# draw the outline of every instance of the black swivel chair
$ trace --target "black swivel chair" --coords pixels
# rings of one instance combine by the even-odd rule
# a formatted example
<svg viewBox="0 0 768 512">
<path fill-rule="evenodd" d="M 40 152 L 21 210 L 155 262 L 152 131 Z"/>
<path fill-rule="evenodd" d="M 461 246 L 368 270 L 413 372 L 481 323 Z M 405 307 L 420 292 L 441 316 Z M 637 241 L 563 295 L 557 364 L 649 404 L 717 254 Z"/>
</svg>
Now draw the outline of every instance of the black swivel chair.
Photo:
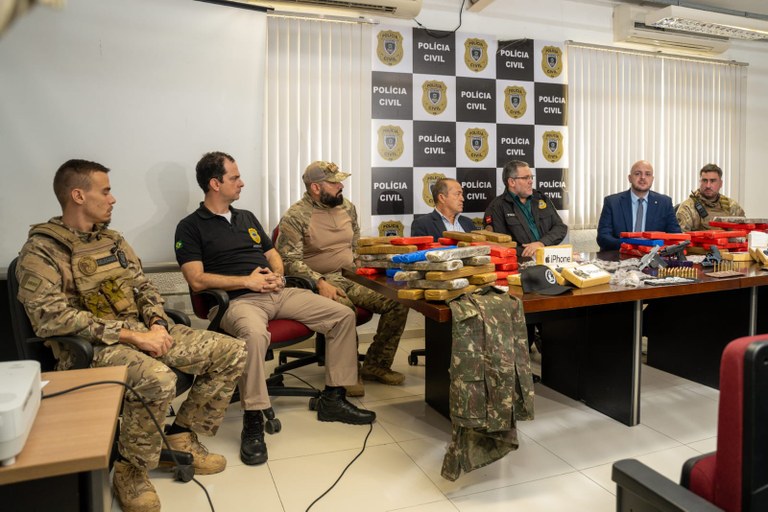
<svg viewBox="0 0 768 512">
<path fill-rule="evenodd" d="M 17 258 L 14 258 L 8 268 L 7 280 L 8 284 L 8 295 L 12 328 L 18 359 L 36 360 L 40 362 L 42 371 L 54 371 L 56 367 L 56 361 L 52 351 L 45 343 L 45 339 L 36 336 L 22 304 L 17 298 L 19 286 L 16 276 Z M 90 367 L 93 359 L 94 353 L 92 344 L 81 337 L 75 336 L 57 336 L 49 338 L 67 347 L 74 357 L 73 369 L 82 369 Z M 194 469 L 192 465 L 192 455 L 188 453 L 162 449 L 160 461 L 167 463 L 173 463 L 175 459 L 180 464 L 174 470 L 176 479 L 189 482 L 194 474 Z M 177 377 L 176 388 L 177 396 L 189 389 L 193 381 L 193 376 L 172 368 Z M 181 311 L 166 309 L 166 314 L 176 323 L 191 326 L 190 318 Z M 116 458 L 116 451 L 117 436 L 115 436 L 115 445 L 110 462 L 110 467 Z"/>
</svg>

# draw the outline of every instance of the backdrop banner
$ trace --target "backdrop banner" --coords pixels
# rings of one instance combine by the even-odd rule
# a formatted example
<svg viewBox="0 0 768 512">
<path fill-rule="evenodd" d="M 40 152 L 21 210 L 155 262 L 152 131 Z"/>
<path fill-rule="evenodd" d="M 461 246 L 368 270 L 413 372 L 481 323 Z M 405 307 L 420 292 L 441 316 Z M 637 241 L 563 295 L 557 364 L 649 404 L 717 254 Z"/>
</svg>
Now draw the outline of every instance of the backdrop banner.
<svg viewBox="0 0 768 512">
<path fill-rule="evenodd" d="M 441 177 L 457 178 L 464 190 L 464 213 L 481 228 L 484 210 L 493 198 L 504 191 L 501 175 L 504 164 L 511 160 L 522 160 L 529 164 L 536 177 L 534 186 L 552 199 L 564 221 L 568 222 L 566 192 L 568 162 L 566 117 L 567 93 L 564 43 L 526 39 L 501 41 L 486 36 L 381 26 L 373 31 L 372 58 L 372 226 L 378 228 L 378 234 L 408 236 L 413 218 L 430 213 L 434 207 L 430 188 Z"/>
</svg>

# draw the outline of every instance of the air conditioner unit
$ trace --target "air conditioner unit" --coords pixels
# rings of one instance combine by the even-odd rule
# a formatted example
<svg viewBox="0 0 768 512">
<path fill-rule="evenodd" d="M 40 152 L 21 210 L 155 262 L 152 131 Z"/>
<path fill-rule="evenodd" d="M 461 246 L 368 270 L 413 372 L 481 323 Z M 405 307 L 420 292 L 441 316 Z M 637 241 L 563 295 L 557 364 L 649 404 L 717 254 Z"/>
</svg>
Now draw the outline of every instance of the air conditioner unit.
<svg viewBox="0 0 768 512">
<path fill-rule="evenodd" d="M 635 5 L 623 4 L 614 8 L 613 17 L 613 23 L 614 41 L 652 46 L 661 49 L 668 49 L 694 53 L 715 54 L 724 52 L 730 47 L 729 39 L 725 37 L 689 33 L 646 25 L 645 20 L 651 10 Z"/>
<path fill-rule="evenodd" d="M 409 19 L 415 18 L 421 11 L 423 0 L 271 0 L 246 0 L 245 3 L 275 8 L 276 12 L 306 13 L 313 14 L 342 14 L 346 16 L 358 14 L 362 16 L 378 16 Z"/>
</svg>

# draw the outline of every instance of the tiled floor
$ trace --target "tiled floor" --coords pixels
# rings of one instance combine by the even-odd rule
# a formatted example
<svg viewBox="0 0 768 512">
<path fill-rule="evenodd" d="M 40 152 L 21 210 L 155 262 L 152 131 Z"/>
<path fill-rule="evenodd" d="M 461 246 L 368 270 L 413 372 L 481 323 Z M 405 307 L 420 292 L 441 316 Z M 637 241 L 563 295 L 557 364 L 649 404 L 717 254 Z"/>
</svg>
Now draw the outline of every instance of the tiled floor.
<svg viewBox="0 0 768 512">
<path fill-rule="evenodd" d="M 423 403 L 424 366 L 409 367 L 405 358 L 411 349 L 423 346 L 423 338 L 403 339 L 394 367 L 407 375 L 405 386 L 390 387 L 369 382 L 361 403 L 379 415 L 362 456 L 349 468 L 336 487 L 310 509 L 316 511 L 484 512 L 517 510 L 532 511 L 606 512 L 615 510 L 615 487 L 610 477 L 612 461 L 633 456 L 675 481 L 686 458 L 715 449 L 717 401 L 716 390 L 643 366 L 641 424 L 630 428 L 537 383 L 534 421 L 518 423 L 520 450 L 485 468 L 461 476 L 455 483 L 441 478 L 440 471 L 446 444 L 450 437 L 450 423 Z M 227 455 L 228 467 L 222 474 L 198 477 L 207 488 L 218 512 L 253 510 L 264 512 L 301 512 L 332 485 L 347 464 L 359 453 L 370 427 L 318 422 L 307 408 L 307 398 L 280 398 L 273 403 L 284 428 L 279 434 L 268 436 L 269 463 L 255 467 L 243 466 L 238 457 L 241 414 L 238 406 L 232 405 L 217 437 L 203 440 L 211 450 Z M 183 484 L 172 481 L 166 473 L 152 473 L 165 512 L 192 512 L 209 510 L 203 491 L 193 483 Z M 323 383 L 322 370 L 312 366 L 296 372 L 317 387 Z"/>
</svg>

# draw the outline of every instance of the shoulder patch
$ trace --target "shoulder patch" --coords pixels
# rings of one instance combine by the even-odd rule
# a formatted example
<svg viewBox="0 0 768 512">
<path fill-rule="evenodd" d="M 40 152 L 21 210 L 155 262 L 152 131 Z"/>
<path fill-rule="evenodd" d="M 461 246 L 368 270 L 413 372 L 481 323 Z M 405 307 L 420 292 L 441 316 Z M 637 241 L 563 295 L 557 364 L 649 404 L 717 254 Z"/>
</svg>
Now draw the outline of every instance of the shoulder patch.
<svg viewBox="0 0 768 512">
<path fill-rule="evenodd" d="M 28 273 L 24 273 L 21 280 L 19 285 L 21 289 L 25 290 L 31 293 L 35 293 L 39 288 L 42 283 L 42 279 L 34 274 Z"/>
<path fill-rule="evenodd" d="M 538 204 L 538 208 L 541 209 L 545 209 L 547 208 L 547 204 L 545 200 L 544 199 L 540 199 Z"/>
</svg>

